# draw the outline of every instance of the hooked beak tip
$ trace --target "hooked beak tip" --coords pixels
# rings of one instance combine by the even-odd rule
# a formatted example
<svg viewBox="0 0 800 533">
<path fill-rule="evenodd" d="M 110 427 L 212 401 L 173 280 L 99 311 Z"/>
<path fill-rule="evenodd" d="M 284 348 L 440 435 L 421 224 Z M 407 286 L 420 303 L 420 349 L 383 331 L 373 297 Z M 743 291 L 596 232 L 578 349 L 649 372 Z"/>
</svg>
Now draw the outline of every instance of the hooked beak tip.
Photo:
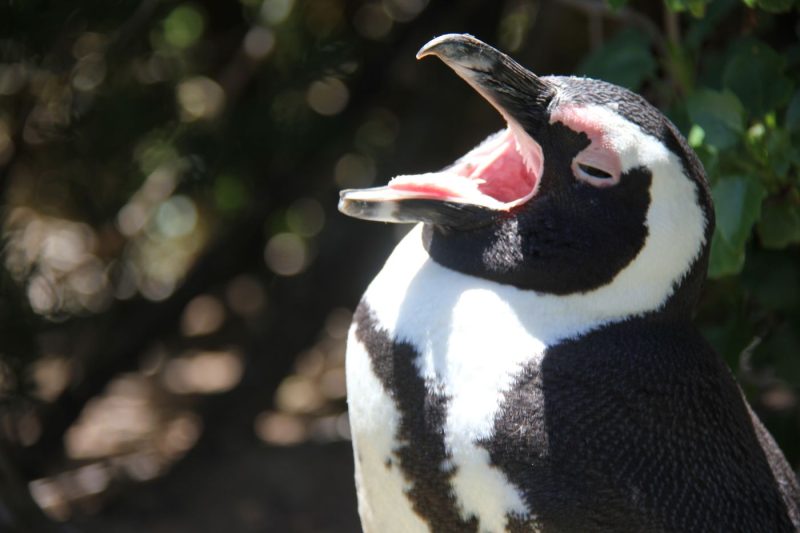
<svg viewBox="0 0 800 533">
<path fill-rule="evenodd" d="M 469 52 L 486 45 L 481 41 L 469 34 L 448 33 L 440 36 L 433 39 L 421 47 L 415 56 L 418 60 L 430 55 L 434 55 L 444 60 L 448 60 L 455 61 L 469 53 Z"/>
</svg>

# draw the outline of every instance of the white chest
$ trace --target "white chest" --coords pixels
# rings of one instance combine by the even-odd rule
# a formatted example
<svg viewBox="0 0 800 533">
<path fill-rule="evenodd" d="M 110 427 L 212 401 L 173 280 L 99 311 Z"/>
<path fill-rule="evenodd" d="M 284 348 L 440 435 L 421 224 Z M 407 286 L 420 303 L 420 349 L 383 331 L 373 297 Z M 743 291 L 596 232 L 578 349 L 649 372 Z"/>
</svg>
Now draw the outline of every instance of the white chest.
<svg viewBox="0 0 800 533">
<path fill-rule="evenodd" d="M 492 435 L 494 422 L 503 398 L 523 364 L 540 359 L 549 343 L 585 331 L 602 320 L 577 313 L 562 300 L 456 273 L 433 262 L 422 247 L 419 226 L 402 241 L 369 288 L 364 298 L 377 324 L 390 338 L 411 344 L 418 355 L 415 361 L 418 374 L 448 399 L 443 435 L 451 463 L 441 468 L 456 467 L 450 482 L 462 517 L 479 516 L 481 531 L 504 531 L 508 513 L 530 513 L 516 489 L 499 470 L 490 465 L 488 452 L 476 442 Z M 395 452 L 402 443 L 397 440 L 401 414 L 397 404 L 373 371 L 371 357 L 353 329 L 348 342 L 347 371 L 350 417 L 357 464 L 356 474 L 362 520 L 366 531 L 427 531 L 427 524 L 414 512 L 408 499 L 401 494 L 411 487 L 401 470 L 392 464 Z"/>
</svg>

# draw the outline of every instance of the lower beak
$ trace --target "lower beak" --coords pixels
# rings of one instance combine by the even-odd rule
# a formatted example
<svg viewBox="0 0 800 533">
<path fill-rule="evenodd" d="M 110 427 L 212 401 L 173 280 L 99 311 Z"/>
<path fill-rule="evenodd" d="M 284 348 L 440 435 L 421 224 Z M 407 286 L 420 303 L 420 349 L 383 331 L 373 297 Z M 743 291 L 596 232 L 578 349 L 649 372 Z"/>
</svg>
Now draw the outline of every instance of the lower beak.
<svg viewBox="0 0 800 533">
<path fill-rule="evenodd" d="M 399 194 L 388 186 L 360 190 L 354 189 L 345 190 L 340 193 L 339 210 L 343 213 L 356 218 L 373 221 L 396 223 L 424 223 L 447 227 L 465 229 L 482 225 L 492 218 L 494 212 L 480 205 Z"/>
</svg>

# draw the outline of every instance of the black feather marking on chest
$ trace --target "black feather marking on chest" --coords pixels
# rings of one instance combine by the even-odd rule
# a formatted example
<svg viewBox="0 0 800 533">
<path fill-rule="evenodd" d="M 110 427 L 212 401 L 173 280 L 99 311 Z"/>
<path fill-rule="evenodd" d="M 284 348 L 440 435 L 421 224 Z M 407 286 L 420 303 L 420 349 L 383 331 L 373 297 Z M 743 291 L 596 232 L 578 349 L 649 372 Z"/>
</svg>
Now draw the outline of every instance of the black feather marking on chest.
<svg viewBox="0 0 800 533">
<path fill-rule="evenodd" d="M 648 316 L 609 326 L 548 348 L 541 363 L 525 366 L 505 397 L 495 421 L 495 437 L 482 443 L 490 454 L 492 462 L 520 489 L 529 508 L 535 511 L 545 531 L 717 531 L 780 532 L 797 530 L 800 491 L 793 473 L 772 440 L 759 433 L 760 424 L 751 415 L 727 367 L 689 323 L 664 322 Z"/>
<path fill-rule="evenodd" d="M 444 436 L 448 397 L 419 375 L 415 362 L 419 355 L 411 344 L 392 339 L 387 332 L 379 326 L 367 304 L 362 302 L 355 311 L 356 337 L 365 347 L 370 358 L 371 368 L 395 403 L 400 413 L 400 420 L 396 440 L 402 444 L 393 452 L 397 458 L 397 465 L 411 485 L 406 494 L 415 512 L 428 523 L 432 531 L 447 533 L 476 532 L 478 523 L 475 517 L 465 520 L 461 517 L 451 483 L 456 468 L 445 466 L 450 457 L 445 445 Z"/>
</svg>

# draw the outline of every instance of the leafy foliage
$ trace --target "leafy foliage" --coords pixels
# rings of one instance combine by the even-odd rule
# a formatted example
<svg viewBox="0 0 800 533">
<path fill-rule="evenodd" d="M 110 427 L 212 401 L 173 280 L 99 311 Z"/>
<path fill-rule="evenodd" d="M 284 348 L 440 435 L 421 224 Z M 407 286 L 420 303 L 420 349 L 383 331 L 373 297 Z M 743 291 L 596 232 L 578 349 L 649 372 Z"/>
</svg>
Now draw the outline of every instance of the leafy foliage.
<svg viewBox="0 0 800 533">
<path fill-rule="evenodd" d="M 711 185 L 716 214 L 716 227 L 712 243 L 708 283 L 698 317 L 708 338 L 736 369 L 755 403 L 769 404 L 776 390 L 796 392 L 800 386 L 800 145 L 800 46 L 795 26 L 793 39 L 782 38 L 778 28 L 797 22 L 796 10 L 800 3 L 791 0 L 665 0 L 674 20 L 664 23 L 677 29 L 677 13 L 690 14 L 682 30 L 669 32 L 658 46 L 648 46 L 648 40 L 629 29 L 620 31 L 601 48 L 588 55 L 580 71 L 644 92 L 671 116 L 703 160 Z M 796 455 L 800 444 L 789 421 L 798 413 L 795 399 L 769 416 L 784 447 Z M 618 0 L 609 3 L 619 13 L 635 8 L 630 1 Z"/>
<path fill-rule="evenodd" d="M 589 55 L 579 67 L 580 73 L 588 77 L 602 79 L 634 90 L 639 87 L 647 80 L 652 79 L 656 71 L 657 65 L 656 59 L 649 50 L 651 43 L 648 35 L 632 27 L 619 32 L 602 47 Z"/>
<path fill-rule="evenodd" d="M 719 150 L 732 147 L 738 142 L 744 130 L 744 110 L 742 105 L 735 95 L 729 91 L 720 92 L 709 89 L 698 89 L 687 100 L 687 110 L 692 123 L 696 125 L 695 140 L 699 134 L 702 142 Z"/>
<path fill-rule="evenodd" d="M 705 15 L 707 3 L 708 5 L 713 0 L 666 0 L 667 7 L 675 12 L 687 11 L 695 17 L 701 17 Z"/>
</svg>

